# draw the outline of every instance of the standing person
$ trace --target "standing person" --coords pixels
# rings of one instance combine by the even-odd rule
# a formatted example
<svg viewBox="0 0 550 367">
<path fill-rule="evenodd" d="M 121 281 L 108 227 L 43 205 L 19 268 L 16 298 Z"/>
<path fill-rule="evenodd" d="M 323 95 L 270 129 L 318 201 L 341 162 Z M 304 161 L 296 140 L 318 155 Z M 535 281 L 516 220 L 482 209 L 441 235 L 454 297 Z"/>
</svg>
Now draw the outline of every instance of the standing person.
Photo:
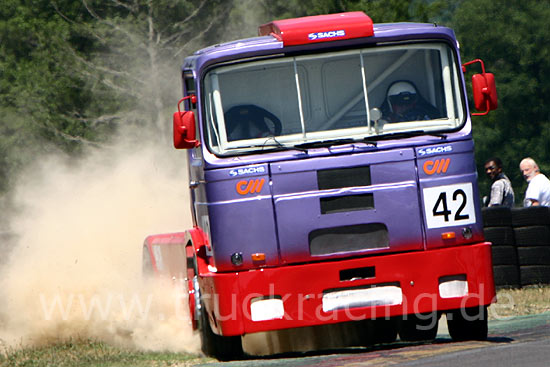
<svg viewBox="0 0 550 367">
<path fill-rule="evenodd" d="M 525 193 L 524 207 L 541 205 L 544 206 L 550 206 L 550 181 L 544 174 L 540 173 L 540 170 L 537 164 L 533 159 L 528 157 L 521 161 L 519 167 L 524 177 L 529 184 Z"/>
<path fill-rule="evenodd" d="M 514 204 L 514 192 L 510 180 L 502 171 L 502 163 L 500 159 L 496 157 L 494 157 L 487 160 L 484 166 L 486 175 L 492 180 L 490 196 L 487 206 L 501 206 L 512 207 Z"/>
</svg>

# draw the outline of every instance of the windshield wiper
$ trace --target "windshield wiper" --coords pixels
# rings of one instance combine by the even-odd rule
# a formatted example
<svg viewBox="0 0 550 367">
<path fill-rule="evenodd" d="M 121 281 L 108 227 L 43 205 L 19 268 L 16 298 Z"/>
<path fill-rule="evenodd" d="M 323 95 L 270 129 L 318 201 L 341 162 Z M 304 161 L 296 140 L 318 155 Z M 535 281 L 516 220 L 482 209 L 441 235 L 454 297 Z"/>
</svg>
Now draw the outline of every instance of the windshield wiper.
<svg viewBox="0 0 550 367">
<path fill-rule="evenodd" d="M 298 149 L 307 149 L 327 147 L 338 145 L 349 144 L 358 142 L 358 140 L 357 139 L 347 138 L 341 138 L 343 139 L 324 140 L 320 141 L 308 142 L 295 145 L 294 147 Z"/>
<path fill-rule="evenodd" d="M 307 150 L 303 148 L 296 146 L 286 146 L 281 143 L 273 136 L 271 136 L 263 143 L 266 144 L 267 144 L 268 141 L 271 140 L 275 143 L 277 147 L 281 148 L 281 150 L 299 150 L 299 151 L 307 153 Z"/>
<path fill-rule="evenodd" d="M 364 142 L 373 143 L 376 141 L 381 140 L 400 139 L 412 137 L 422 135 L 428 135 L 440 138 L 443 140 L 447 139 L 447 135 L 439 133 L 433 133 L 427 132 L 423 130 L 416 130 L 412 131 L 402 132 L 389 133 L 375 136 L 371 136 L 364 138 Z"/>
<path fill-rule="evenodd" d="M 262 144 L 258 144 L 248 145 L 236 148 L 238 149 L 247 148 L 245 149 L 254 148 L 262 148 L 262 150 L 266 149 L 275 150 L 297 150 L 308 153 L 307 152 L 307 150 L 303 148 L 291 146 L 288 146 L 284 145 L 278 141 L 275 137 L 268 137 Z"/>
<path fill-rule="evenodd" d="M 447 138 L 447 135 L 439 133 L 432 133 L 421 130 L 413 130 L 415 131 L 397 132 L 366 137 L 362 139 L 352 138 L 346 138 L 325 140 L 308 142 L 294 145 L 295 146 L 284 145 L 278 141 L 275 137 L 269 137 L 261 144 L 246 145 L 234 149 L 246 149 L 257 148 L 273 150 L 279 150 L 283 151 L 290 150 L 296 150 L 307 153 L 308 149 L 328 147 L 339 145 L 358 143 L 362 143 L 369 144 L 376 147 L 379 140 L 402 139 L 422 135 L 428 135 L 437 137 L 443 140 Z"/>
</svg>

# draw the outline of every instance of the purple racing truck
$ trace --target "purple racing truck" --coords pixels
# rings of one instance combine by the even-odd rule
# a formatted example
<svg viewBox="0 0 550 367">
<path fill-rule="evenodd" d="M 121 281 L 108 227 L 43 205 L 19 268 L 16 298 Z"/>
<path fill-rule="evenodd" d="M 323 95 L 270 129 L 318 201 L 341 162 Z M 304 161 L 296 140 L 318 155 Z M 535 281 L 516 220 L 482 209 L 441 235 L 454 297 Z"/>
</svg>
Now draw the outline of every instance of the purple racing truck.
<svg viewBox="0 0 550 367">
<path fill-rule="evenodd" d="M 187 151 L 193 228 L 183 232 L 149 236 L 144 242 L 144 268 L 155 275 L 183 281 L 189 296 L 188 305 L 194 329 L 200 332 L 203 352 L 221 359 L 239 358 L 243 354 L 242 337 L 255 333 L 353 322 L 371 330 L 370 344 L 384 342 L 435 339 L 440 316 L 446 314 L 449 332 L 454 341 L 487 338 L 487 308 L 495 299 L 490 243 L 484 241 L 472 135 L 472 126 L 463 73 L 468 65 L 479 62 L 482 72 L 471 77 L 474 106 L 482 115 L 498 107 L 493 74 L 486 73 L 481 59 L 461 65 L 457 39 L 451 29 L 437 25 L 410 23 L 376 24 L 362 11 L 274 21 L 259 27 L 259 36 L 205 48 L 186 58 L 182 67 L 183 97 L 174 116 L 174 146 Z"/>
</svg>

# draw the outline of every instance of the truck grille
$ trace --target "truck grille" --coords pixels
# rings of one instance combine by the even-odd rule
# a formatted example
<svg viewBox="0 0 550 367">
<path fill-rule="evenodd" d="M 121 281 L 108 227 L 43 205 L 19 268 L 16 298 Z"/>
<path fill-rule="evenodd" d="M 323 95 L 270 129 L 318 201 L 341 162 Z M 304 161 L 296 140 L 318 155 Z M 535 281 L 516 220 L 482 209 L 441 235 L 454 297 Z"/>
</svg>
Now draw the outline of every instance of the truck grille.
<svg viewBox="0 0 550 367">
<path fill-rule="evenodd" d="M 357 210 L 365 210 L 374 209 L 374 201 L 373 194 L 369 194 L 349 195 L 328 197 L 320 198 L 320 204 L 321 214 L 328 214 L 340 212 L 345 212 Z"/>
<path fill-rule="evenodd" d="M 358 166 L 358 167 L 318 170 L 317 173 L 317 181 L 319 190 L 335 189 L 348 187 L 367 186 L 371 186 L 371 179 L 370 166 Z"/>
<path fill-rule="evenodd" d="M 326 228 L 315 230 L 309 233 L 309 246 L 311 255 L 324 255 L 347 252 L 359 251 L 369 249 L 384 248 L 389 247 L 389 239 L 387 227 L 381 223 L 364 224 Z"/>
</svg>

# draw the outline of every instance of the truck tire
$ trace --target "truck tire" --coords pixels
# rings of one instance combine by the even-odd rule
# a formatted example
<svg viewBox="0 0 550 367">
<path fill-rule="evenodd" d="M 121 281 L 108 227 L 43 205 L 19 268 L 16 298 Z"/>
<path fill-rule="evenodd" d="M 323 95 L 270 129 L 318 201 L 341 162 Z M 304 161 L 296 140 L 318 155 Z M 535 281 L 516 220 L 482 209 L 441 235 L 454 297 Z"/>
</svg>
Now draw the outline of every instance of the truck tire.
<svg viewBox="0 0 550 367">
<path fill-rule="evenodd" d="M 536 246 L 532 247 L 517 247 L 518 261 L 520 266 L 531 265 L 550 265 L 550 246 Z"/>
<path fill-rule="evenodd" d="M 210 356 L 216 358 L 221 361 L 226 361 L 242 359 L 244 356 L 242 345 L 242 341 L 240 336 L 230 336 L 228 337 L 220 336 L 214 333 L 211 328 L 206 314 L 204 305 L 201 301 L 201 310 L 199 310 L 200 316 L 199 314 L 200 320 L 199 327 L 201 342 L 201 350 L 206 356 Z"/>
<path fill-rule="evenodd" d="M 493 245 L 491 248 L 492 254 L 493 266 L 504 265 L 518 265 L 518 254 L 515 246 L 497 246 Z"/>
<path fill-rule="evenodd" d="M 520 208 L 514 208 L 511 210 L 512 216 L 512 225 L 515 227 L 531 226 L 538 225 L 543 225 L 550 226 L 550 207 L 542 206 L 530 206 L 532 207 Z"/>
<path fill-rule="evenodd" d="M 529 265 L 525 266 L 520 266 L 520 275 L 521 285 L 523 286 L 527 285 L 548 284 L 550 283 L 550 266 L 540 265 Z"/>
<path fill-rule="evenodd" d="M 519 269 L 517 265 L 497 265 L 493 266 L 494 280 L 495 286 L 499 288 L 507 288 L 505 287 L 517 288 L 520 286 Z"/>
<path fill-rule="evenodd" d="M 476 307 L 456 310 L 447 314 L 447 323 L 450 336 L 454 341 L 477 340 L 486 340 L 488 333 L 488 317 L 486 305 L 481 307 Z"/>
<path fill-rule="evenodd" d="M 434 340 L 437 334 L 439 320 L 439 316 L 436 312 L 428 315 L 417 315 L 415 314 L 405 315 L 399 324 L 399 336 L 402 341 L 430 341 Z"/>
<path fill-rule="evenodd" d="M 244 355 L 241 336 L 232 336 L 226 337 L 215 334 L 212 330 L 210 326 L 209 320 L 204 303 L 202 300 L 202 292 L 196 280 L 194 288 L 195 288 L 195 297 L 199 297 L 197 301 L 198 305 L 196 306 L 194 311 L 198 324 L 198 329 L 200 334 L 201 344 L 201 351 L 207 356 L 214 357 L 221 361 L 226 361 L 242 359 Z M 199 276 L 197 258 L 193 255 L 192 264 L 195 277 Z"/>
<path fill-rule="evenodd" d="M 482 208 L 482 215 L 483 223 L 484 227 L 491 227 L 512 226 L 512 218 L 511 209 L 507 207 L 497 206 L 487 207 Z"/>
<path fill-rule="evenodd" d="M 374 333 L 374 344 L 383 344 L 392 343 L 396 341 L 398 333 L 396 324 L 395 320 L 391 319 L 391 320 L 378 319 L 373 321 Z"/>
<path fill-rule="evenodd" d="M 537 225 L 535 226 L 530 226 L 520 227 L 514 228 L 514 232 L 515 242 L 518 247 L 523 246 L 543 246 L 547 245 L 550 246 L 550 226 L 545 226 Z"/>
<path fill-rule="evenodd" d="M 497 227 L 488 227 L 484 228 L 484 236 L 486 241 L 492 242 L 492 244 L 496 246 L 503 245 L 514 245 L 514 229 L 510 226 L 501 226 Z"/>
</svg>

